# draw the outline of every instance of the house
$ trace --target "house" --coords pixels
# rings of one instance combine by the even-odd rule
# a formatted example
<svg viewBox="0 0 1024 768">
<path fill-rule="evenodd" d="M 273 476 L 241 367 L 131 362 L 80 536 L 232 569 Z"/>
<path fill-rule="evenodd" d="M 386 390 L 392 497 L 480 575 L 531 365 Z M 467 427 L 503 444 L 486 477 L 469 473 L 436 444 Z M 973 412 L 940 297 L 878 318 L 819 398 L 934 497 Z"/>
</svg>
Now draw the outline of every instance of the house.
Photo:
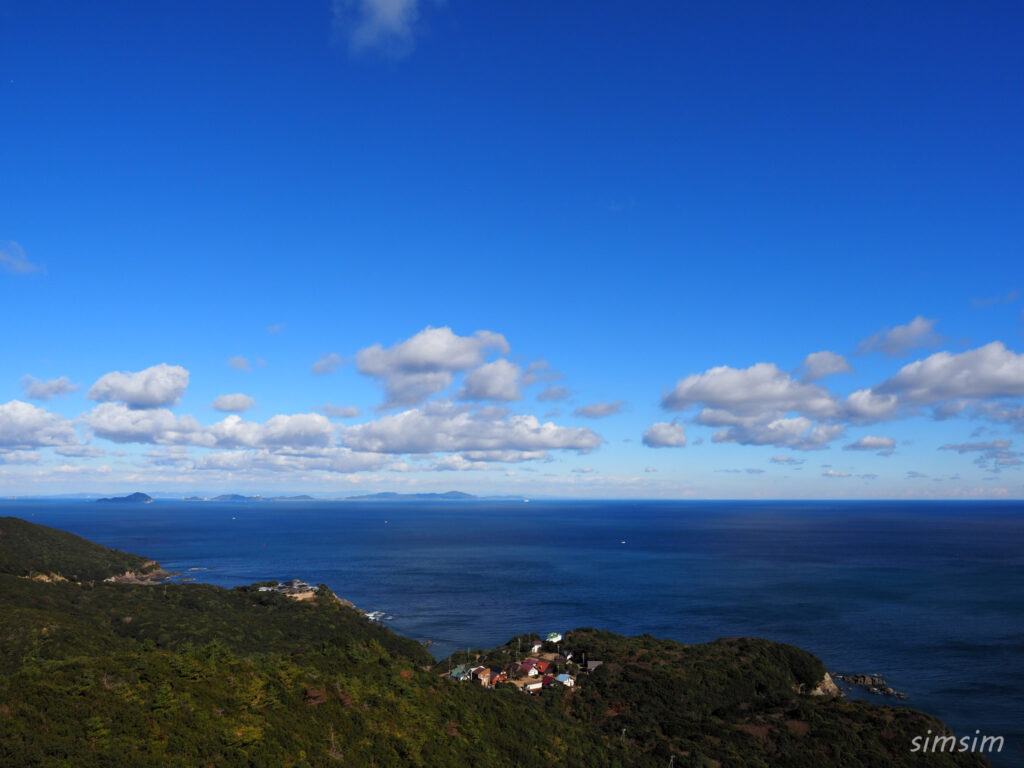
<svg viewBox="0 0 1024 768">
<path fill-rule="evenodd" d="M 528 682 L 524 684 L 522 690 L 525 692 L 535 692 L 540 690 L 543 688 L 543 684 L 541 680 L 534 680 Z"/>
<path fill-rule="evenodd" d="M 560 633 L 554 632 L 548 634 L 546 638 L 546 642 L 553 643 L 558 643 L 562 641 L 563 637 Z"/>
<path fill-rule="evenodd" d="M 573 677 L 568 674 L 564 673 L 559 675 L 554 679 L 561 684 L 568 687 L 572 687 L 575 685 L 575 681 Z"/>
<path fill-rule="evenodd" d="M 461 681 L 470 680 L 472 677 L 472 671 L 468 664 L 461 664 L 452 669 L 450 676 L 450 679 Z"/>
<path fill-rule="evenodd" d="M 490 669 L 490 684 L 493 686 L 503 682 L 506 682 L 508 678 L 507 673 L 501 669 L 496 667 Z"/>
<path fill-rule="evenodd" d="M 491 674 L 491 670 L 488 668 L 483 666 L 479 666 L 472 669 L 472 679 L 477 681 L 482 685 L 486 687 L 490 684 Z"/>
<path fill-rule="evenodd" d="M 545 675 L 541 678 L 542 686 L 543 688 L 547 688 L 551 686 L 555 682 L 555 678 L 550 675 Z"/>
<path fill-rule="evenodd" d="M 539 640 L 532 642 L 531 649 L 531 653 L 537 654 L 542 650 L 543 646 L 543 642 Z"/>
<path fill-rule="evenodd" d="M 538 660 L 535 664 L 537 671 L 542 675 L 548 672 L 549 667 L 551 666 L 549 662 L 544 660 Z"/>
<path fill-rule="evenodd" d="M 536 677 L 538 674 L 537 663 L 532 660 L 527 660 L 520 664 L 519 668 L 519 672 L 527 675 L 531 677 Z"/>
</svg>

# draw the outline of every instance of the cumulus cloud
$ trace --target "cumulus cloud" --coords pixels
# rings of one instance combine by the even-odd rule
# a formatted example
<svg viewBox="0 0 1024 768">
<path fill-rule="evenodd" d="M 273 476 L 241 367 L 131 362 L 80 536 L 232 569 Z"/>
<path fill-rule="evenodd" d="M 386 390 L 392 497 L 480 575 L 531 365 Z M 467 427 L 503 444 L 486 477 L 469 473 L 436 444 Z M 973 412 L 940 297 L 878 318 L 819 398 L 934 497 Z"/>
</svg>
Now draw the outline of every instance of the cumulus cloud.
<svg viewBox="0 0 1024 768">
<path fill-rule="evenodd" d="M 894 418 L 898 415 L 901 405 L 899 397 L 894 394 L 881 394 L 871 389 L 858 389 L 849 395 L 843 403 L 844 415 L 849 419 L 856 422 L 871 422 Z"/>
<path fill-rule="evenodd" d="M 603 442 L 600 436 L 588 429 L 559 426 L 551 422 L 541 423 L 535 416 L 522 414 L 508 415 L 492 410 L 475 411 L 447 403 L 431 403 L 424 407 L 405 411 L 363 424 L 340 428 L 339 433 L 344 443 L 353 449 L 385 453 L 428 453 L 432 452 L 573 450 L 582 453 L 595 449 Z"/>
<path fill-rule="evenodd" d="M 655 467 L 648 466 L 644 469 L 645 473 L 654 473 L 658 471 Z"/>
<path fill-rule="evenodd" d="M 573 413 L 576 417 L 596 418 L 603 418 L 621 413 L 625 405 L 624 401 L 619 400 L 612 402 L 598 402 L 582 406 L 575 409 Z"/>
<path fill-rule="evenodd" d="M 947 450 L 954 451 L 960 454 L 977 453 L 979 454 L 974 463 L 983 469 L 991 472 L 998 473 L 1003 469 L 1019 467 L 1024 463 L 1020 458 L 1021 454 L 1011 450 L 1012 440 L 1000 439 L 995 441 L 941 445 L 938 450 Z"/>
<path fill-rule="evenodd" d="M 777 455 L 770 459 L 771 463 L 787 465 L 798 465 L 804 463 L 804 459 L 797 459 L 791 456 Z"/>
<path fill-rule="evenodd" d="M 1018 397 L 1024 396 L 1024 354 L 1017 354 L 1009 350 L 1000 342 L 996 341 L 975 349 L 959 353 L 940 352 L 905 366 L 894 376 L 873 389 L 877 393 L 898 395 L 904 401 L 915 404 L 932 404 L 947 400 Z"/>
<path fill-rule="evenodd" d="M 816 418 L 835 416 L 840 410 L 836 401 L 826 389 L 817 385 L 798 381 L 772 363 L 759 363 L 744 369 L 736 369 L 729 366 L 714 367 L 701 374 L 693 374 L 677 382 L 674 388 L 662 397 L 662 406 L 669 410 L 682 410 L 700 404 L 707 410 L 704 423 L 716 425 L 714 420 L 728 418 L 737 423 L 750 418 L 761 420 L 766 412 L 784 413 L 793 412 Z"/>
<path fill-rule="evenodd" d="M 334 428 L 324 415 L 308 414 L 276 415 L 264 423 L 249 422 L 236 415 L 229 416 L 204 430 L 204 434 L 213 438 L 213 444 L 219 448 L 291 448 L 326 447 L 331 444 Z"/>
<path fill-rule="evenodd" d="M 687 438 L 684 426 L 675 422 L 658 422 L 649 427 L 643 434 L 642 441 L 644 445 L 652 448 L 673 447 L 682 447 L 686 445 Z"/>
<path fill-rule="evenodd" d="M 354 418 L 358 416 L 360 412 L 358 408 L 354 406 L 343 406 L 326 404 L 314 410 L 319 411 L 329 418 L 336 419 L 343 419 Z"/>
<path fill-rule="evenodd" d="M 420 0 L 333 0 L 332 6 L 335 29 L 345 35 L 353 52 L 361 52 L 371 49 L 381 49 L 396 55 L 403 55 L 411 51 L 414 28 L 420 16 Z"/>
<path fill-rule="evenodd" d="M 72 424 L 60 416 L 28 403 L 16 399 L 0 405 L 0 449 L 8 450 L 31 449 L 40 447 L 69 445 L 78 443 L 77 435 Z"/>
<path fill-rule="evenodd" d="M 207 454 L 195 460 L 194 467 L 199 470 L 216 470 L 234 473 L 270 472 L 321 472 L 347 474 L 380 469 L 386 464 L 388 457 L 371 453 L 356 453 L 344 448 L 331 448 L 321 451 L 295 454 L 265 449 L 222 451 Z"/>
<path fill-rule="evenodd" d="M 964 443 L 956 444 L 946 444 L 939 447 L 938 450 L 943 450 L 954 451 L 960 454 L 975 452 L 985 452 L 1002 451 L 1007 449 L 1012 445 L 1012 441 L 1004 439 L 985 442 Z"/>
<path fill-rule="evenodd" d="M 506 355 L 511 349 L 503 336 L 489 331 L 477 331 L 471 336 L 459 336 L 447 327 L 436 328 L 428 327 L 412 337 L 388 348 L 377 344 L 359 351 L 356 356 L 356 367 L 360 373 L 371 376 L 382 382 L 386 391 L 386 406 L 408 406 L 420 404 L 430 396 L 451 385 L 454 373 L 468 370 L 482 365 L 486 352 L 493 351 Z"/>
<path fill-rule="evenodd" d="M 228 365 L 236 370 L 247 371 L 251 370 L 251 364 L 247 357 L 239 355 L 229 358 Z"/>
<path fill-rule="evenodd" d="M 519 380 L 522 371 L 519 366 L 501 358 L 490 363 L 485 364 L 467 374 L 463 380 L 463 386 L 459 393 L 459 399 L 473 401 L 514 401 L 520 399 Z"/>
<path fill-rule="evenodd" d="M 205 428 L 192 416 L 177 417 L 167 409 L 132 409 L 118 403 L 104 403 L 82 416 L 82 421 L 99 437 L 120 443 L 136 443 L 166 445 L 189 445 L 208 448 L 228 449 L 239 448 L 284 449 L 295 451 L 328 447 L 332 442 L 334 428 L 325 416 L 317 414 L 276 415 L 264 423 L 246 421 L 234 414 Z"/>
<path fill-rule="evenodd" d="M 567 388 L 563 386 L 552 385 L 544 389 L 537 395 L 536 399 L 541 402 L 559 402 L 568 399 L 571 395 L 571 391 Z"/>
<path fill-rule="evenodd" d="M 807 356 L 802 367 L 804 381 L 815 381 L 827 376 L 852 372 L 852 368 L 844 357 L 831 351 L 818 351 Z"/>
<path fill-rule="evenodd" d="M 65 445 L 54 448 L 54 452 L 59 455 L 67 457 L 90 458 L 102 457 L 106 455 L 106 451 L 98 446 L 86 445 L 76 445 Z"/>
<path fill-rule="evenodd" d="M 145 409 L 134 409 L 120 403 L 102 403 L 89 412 L 83 415 L 82 420 L 98 437 L 119 443 L 190 444 L 212 446 L 213 441 L 203 436 L 202 429 L 197 420 L 190 416 L 177 417 L 170 410 L 157 408 Z"/>
<path fill-rule="evenodd" d="M 316 361 L 311 365 L 311 373 L 315 375 L 324 375 L 332 372 L 344 364 L 344 358 L 336 353 L 325 353 Z"/>
<path fill-rule="evenodd" d="M 564 374 L 554 370 L 548 362 L 544 360 L 539 360 L 529 364 L 522 378 L 522 385 L 527 386 L 540 382 L 548 383 L 559 380 L 564 379 Z"/>
<path fill-rule="evenodd" d="M 240 413 L 247 411 L 255 405 L 254 399 L 247 395 L 240 393 L 220 395 L 213 402 L 212 406 L 216 411 Z"/>
<path fill-rule="evenodd" d="M 942 337 L 933 331 L 937 320 L 916 316 L 910 323 L 889 328 L 888 327 L 861 341 L 856 350 L 856 354 L 865 354 L 875 351 L 880 352 L 888 357 L 899 357 L 914 349 L 939 346 L 943 341 Z"/>
<path fill-rule="evenodd" d="M 58 378 L 46 380 L 40 380 L 30 375 L 23 376 L 20 382 L 26 397 L 33 400 L 47 401 L 57 396 L 61 396 L 76 391 L 78 386 L 72 383 L 68 377 L 64 376 Z"/>
<path fill-rule="evenodd" d="M 0 267 L 8 272 L 21 275 L 39 271 L 39 266 L 31 262 L 27 257 L 23 248 L 17 242 L 11 241 L 3 245 L 0 245 Z"/>
<path fill-rule="evenodd" d="M 828 469 L 822 473 L 822 476 L 832 478 L 843 478 L 850 477 L 850 473 L 845 472 L 832 469 Z"/>
<path fill-rule="evenodd" d="M 484 461 L 477 461 L 471 460 L 460 454 L 452 454 L 441 458 L 431 463 L 428 468 L 432 471 L 488 471 L 496 469 L 496 468 Z"/>
<path fill-rule="evenodd" d="M 718 443 L 735 443 L 749 445 L 772 445 L 778 447 L 786 447 L 798 450 L 811 450 L 825 448 L 829 442 L 842 436 L 845 432 L 843 425 L 815 423 L 805 417 L 777 418 L 770 422 L 747 425 L 743 424 L 728 427 L 713 434 L 712 441 Z"/>
<path fill-rule="evenodd" d="M 184 393 L 189 381 L 189 373 L 185 368 L 162 363 L 136 373 L 130 372 L 111 372 L 100 378 L 88 392 L 89 399 L 102 402 L 115 401 L 136 409 L 155 408 L 176 404 Z"/>
<path fill-rule="evenodd" d="M 858 451 L 875 451 L 878 455 L 887 456 L 893 453 L 895 446 L 895 439 L 887 437 L 869 435 L 861 438 L 852 443 L 844 446 L 844 450 Z"/>
</svg>

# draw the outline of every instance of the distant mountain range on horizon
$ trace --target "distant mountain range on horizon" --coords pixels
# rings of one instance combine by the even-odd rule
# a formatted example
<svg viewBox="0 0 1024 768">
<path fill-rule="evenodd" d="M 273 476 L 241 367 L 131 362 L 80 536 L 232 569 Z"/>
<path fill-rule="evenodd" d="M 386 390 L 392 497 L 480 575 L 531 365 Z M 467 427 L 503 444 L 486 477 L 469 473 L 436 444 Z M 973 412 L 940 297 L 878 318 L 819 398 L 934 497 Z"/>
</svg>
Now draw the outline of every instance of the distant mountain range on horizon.
<svg viewBox="0 0 1024 768">
<path fill-rule="evenodd" d="M 234 493 L 211 496 L 202 496 L 194 495 L 181 497 L 184 502 L 247 503 L 271 501 L 469 501 L 479 500 L 502 501 L 530 501 L 526 497 L 514 495 L 480 496 L 460 491 L 453 490 L 445 492 L 404 493 L 396 492 L 381 492 L 343 497 L 319 498 L 306 494 L 288 496 L 284 495 L 276 496 L 247 495 Z M 153 503 L 158 500 L 146 493 L 136 492 L 127 495 L 95 498 L 90 494 L 67 494 L 59 498 L 91 499 L 103 503 Z M 162 495 L 161 500 L 179 500 L 178 496 Z"/>
</svg>

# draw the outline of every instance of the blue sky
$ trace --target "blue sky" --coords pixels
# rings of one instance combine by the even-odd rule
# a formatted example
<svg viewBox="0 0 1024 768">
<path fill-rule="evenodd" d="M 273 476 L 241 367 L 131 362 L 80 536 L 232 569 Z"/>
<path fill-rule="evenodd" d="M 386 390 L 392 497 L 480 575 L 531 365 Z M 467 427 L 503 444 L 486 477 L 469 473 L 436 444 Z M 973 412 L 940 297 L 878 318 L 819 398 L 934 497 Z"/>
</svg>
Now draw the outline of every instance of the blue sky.
<svg viewBox="0 0 1024 768">
<path fill-rule="evenodd" d="M 1024 493 L 1024 268 L 1024 52 L 1024 9 L 1018 4 L 886 3 L 478 3 L 419 0 L 83 4 L 41 1 L 0 7 L 0 102 L 5 116 L 0 151 L 0 299 L 5 329 L 0 357 L 0 493 L 293 491 L 327 495 L 389 489 L 623 497 L 1021 497 Z"/>
</svg>

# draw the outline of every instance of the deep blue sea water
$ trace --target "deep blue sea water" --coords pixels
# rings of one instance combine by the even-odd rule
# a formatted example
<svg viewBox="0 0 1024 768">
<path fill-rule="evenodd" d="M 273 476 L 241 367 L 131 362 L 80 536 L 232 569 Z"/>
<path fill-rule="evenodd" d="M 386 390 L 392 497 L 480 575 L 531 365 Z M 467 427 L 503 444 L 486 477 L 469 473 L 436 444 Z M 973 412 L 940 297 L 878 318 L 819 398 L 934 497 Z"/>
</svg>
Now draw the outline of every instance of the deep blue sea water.
<svg viewBox="0 0 1024 768">
<path fill-rule="evenodd" d="M 152 557 L 170 569 L 209 568 L 189 574 L 223 587 L 289 577 L 324 584 L 362 608 L 385 610 L 395 631 L 420 640 L 432 640 L 434 655 L 443 656 L 457 648 L 492 647 L 523 631 L 546 633 L 590 625 L 629 635 L 644 633 L 695 643 L 726 636 L 756 636 L 795 644 L 816 654 L 834 671 L 882 673 L 892 686 L 909 694 L 908 705 L 943 718 L 957 734 L 1004 735 L 1004 753 L 990 757 L 995 766 L 1024 766 L 1024 504 L 1017 502 L 489 502 L 429 503 L 333 502 L 234 504 L 162 502 L 138 507 L 84 502 L 4 501 L 0 512 L 71 531 L 106 545 Z"/>
</svg>

